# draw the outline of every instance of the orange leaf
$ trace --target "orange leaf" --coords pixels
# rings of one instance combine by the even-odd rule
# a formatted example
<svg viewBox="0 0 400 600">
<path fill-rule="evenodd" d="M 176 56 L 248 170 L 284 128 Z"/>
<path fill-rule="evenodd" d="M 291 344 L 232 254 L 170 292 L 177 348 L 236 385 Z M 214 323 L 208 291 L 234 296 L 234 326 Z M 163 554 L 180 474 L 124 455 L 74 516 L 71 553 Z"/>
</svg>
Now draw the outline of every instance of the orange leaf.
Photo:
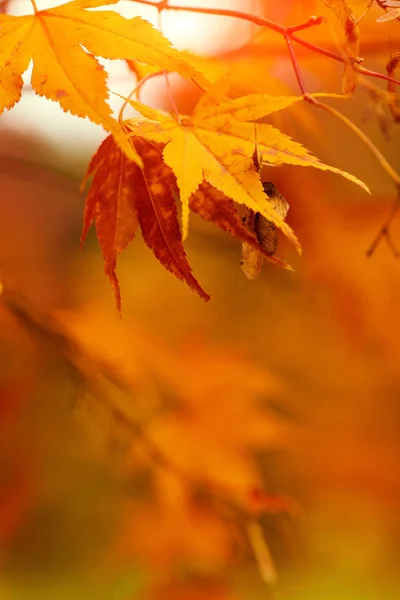
<svg viewBox="0 0 400 600">
<path fill-rule="evenodd" d="M 121 310 L 121 302 L 119 286 L 115 271 L 116 267 L 117 257 L 127 246 L 134 236 L 138 224 L 132 191 L 139 168 L 134 162 L 129 160 L 120 148 L 114 142 L 110 135 L 101 145 L 89 167 L 90 172 L 95 171 L 94 179 L 86 203 L 82 236 L 82 244 L 93 219 L 95 219 L 97 236 L 101 247 L 105 262 L 105 271 L 111 282 L 115 293 L 118 310 Z"/>
<path fill-rule="evenodd" d="M 135 195 L 135 203 L 143 238 L 146 243 L 163 266 L 181 280 L 185 282 L 206 301 L 210 299 L 209 295 L 205 293 L 193 276 L 183 247 L 177 214 L 174 191 L 176 187 L 175 178 L 171 169 L 160 160 L 159 152 L 150 144 L 144 140 L 139 140 L 134 141 L 144 163 L 143 175 L 136 184 Z"/>
<path fill-rule="evenodd" d="M 93 222 L 95 210 L 96 209 L 97 197 L 103 185 L 106 181 L 109 173 L 107 165 L 105 161 L 113 145 L 113 140 L 111 136 L 108 136 L 101 144 L 97 151 L 93 156 L 90 162 L 85 176 L 80 189 L 83 189 L 88 178 L 93 175 L 96 174 L 95 180 L 92 185 L 86 200 L 83 223 L 83 228 L 81 236 L 81 246 L 83 246 L 88 231 Z"/>
<path fill-rule="evenodd" d="M 161 160 L 161 152 L 151 144 L 143 140 L 135 140 L 136 149 L 145 165 L 143 171 L 121 151 L 110 135 L 101 145 L 89 165 L 88 175 L 95 174 L 87 197 L 82 236 L 82 243 L 91 224 L 95 220 L 97 234 L 105 262 L 105 271 L 111 282 L 115 293 L 118 311 L 121 309 L 120 289 L 116 273 L 117 258 L 133 238 L 139 222 L 144 241 L 164 267 L 181 280 L 185 282 L 205 300 L 210 299 L 193 276 L 182 243 L 177 216 L 174 191 L 176 187 L 175 177 L 170 169 Z"/>
</svg>

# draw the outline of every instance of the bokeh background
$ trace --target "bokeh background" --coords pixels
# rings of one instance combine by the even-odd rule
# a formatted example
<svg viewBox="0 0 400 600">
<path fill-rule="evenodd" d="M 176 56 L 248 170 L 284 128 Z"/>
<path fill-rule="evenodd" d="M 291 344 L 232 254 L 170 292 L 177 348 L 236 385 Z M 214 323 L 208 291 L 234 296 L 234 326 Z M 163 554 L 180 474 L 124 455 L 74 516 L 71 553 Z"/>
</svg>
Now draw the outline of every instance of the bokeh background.
<svg viewBox="0 0 400 600">
<path fill-rule="evenodd" d="M 78 246 L 85 198 L 78 188 L 88 161 L 104 135 L 100 127 L 63 113 L 57 105 L 33 95 L 27 78 L 22 102 L 0 118 L 0 266 L 3 288 L 0 311 L 0 598 L 6 600 L 170 600 L 331 600 L 375 600 L 399 598 L 400 396 L 400 264 L 383 240 L 370 259 L 365 254 L 394 203 L 394 187 L 362 143 L 332 117 L 303 104 L 277 114 L 272 121 L 324 161 L 353 173 L 371 186 L 371 197 L 338 176 L 295 167 L 265 168 L 263 177 L 273 181 L 291 204 L 287 220 L 304 244 L 302 258 L 281 238 L 278 254 L 296 268 L 293 274 L 265 264 L 259 279 L 249 282 L 240 270 L 240 243 L 193 216 L 186 248 L 197 279 L 213 297 L 207 305 L 161 267 L 138 236 L 120 259 L 118 269 L 123 301 L 123 318 L 117 314 L 93 231 L 82 252 Z M 234 95 L 261 92 L 276 94 L 299 93 L 284 43 L 280 36 L 231 19 L 171 12 L 162 16 L 163 30 L 177 46 L 199 54 L 215 77 L 229 73 Z M 217 6 L 259 12 L 286 25 L 304 22 L 313 14 L 326 14 L 329 23 L 301 34 L 306 39 L 334 50 L 342 35 L 339 22 L 321 1 L 220 0 Z M 400 133 L 387 111 L 361 85 L 351 101 L 335 105 L 364 130 L 396 169 L 400 171 Z M 400 48 L 400 23 L 376 24 L 381 11 L 375 4 L 361 24 L 361 50 L 367 68 L 383 72 L 390 52 Z M 309 91 L 341 91 L 342 65 L 301 48 L 297 51 Z M 109 66 L 111 89 L 128 94 L 135 79 L 124 62 Z M 156 107 L 169 109 L 163 81 L 151 80 L 143 90 L 142 100 Z M 181 111 L 191 112 L 197 91 L 172 76 L 173 91 Z M 117 6 L 125 16 L 139 14 L 157 24 L 157 10 L 126 1 Z M 8 5 L 10 14 L 29 12 L 29 3 L 19 0 Z M 392 238 L 400 244 L 400 220 L 392 222 Z M 182 0 L 178 3 L 215 7 L 214 2 Z M 352 1 L 356 14 L 361 14 L 367 2 Z"/>
</svg>

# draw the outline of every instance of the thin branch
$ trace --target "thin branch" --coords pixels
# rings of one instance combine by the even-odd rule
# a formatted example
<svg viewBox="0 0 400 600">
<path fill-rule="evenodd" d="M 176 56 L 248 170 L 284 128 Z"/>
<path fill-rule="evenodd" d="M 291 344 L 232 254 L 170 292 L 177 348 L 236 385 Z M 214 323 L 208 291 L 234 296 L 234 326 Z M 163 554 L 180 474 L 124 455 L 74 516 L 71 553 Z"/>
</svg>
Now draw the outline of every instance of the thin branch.
<svg viewBox="0 0 400 600">
<path fill-rule="evenodd" d="M 355 65 L 355 70 L 362 75 L 363 75 L 384 80 L 388 82 L 392 83 L 396 85 L 400 85 L 400 81 L 397 79 L 390 76 L 384 75 L 384 74 L 367 69 L 358 65 Z"/>
<path fill-rule="evenodd" d="M 370 246 L 366 254 L 368 258 L 372 256 L 383 239 L 385 239 L 395 258 L 399 258 L 400 254 L 393 242 L 390 231 L 390 227 L 393 220 L 397 214 L 400 208 L 400 191 L 386 220 L 373 241 Z"/>
<path fill-rule="evenodd" d="M 302 24 L 296 25 L 298 26 L 291 26 L 287 28 L 287 32 L 291 35 L 298 31 L 308 29 L 314 26 L 319 25 L 325 22 L 325 18 L 321 16 L 317 17 L 316 16 L 312 16 L 308 21 Z"/>
<path fill-rule="evenodd" d="M 170 83 L 168 71 L 165 70 L 164 73 L 167 92 L 170 104 L 172 109 L 172 113 L 174 114 L 176 120 L 180 125 L 181 121 L 180 115 L 178 110 Z"/>
<path fill-rule="evenodd" d="M 143 84 L 152 78 L 163 74 L 166 71 L 158 71 L 160 72 L 150 73 L 146 75 L 146 76 L 139 80 L 128 96 L 124 101 L 119 112 L 118 120 L 121 125 L 123 125 L 123 113 L 133 95 L 139 91 Z M 119 96 L 119 94 L 115 94 Z"/>
<path fill-rule="evenodd" d="M 285 38 L 289 38 L 299 44 L 312 51 L 347 65 L 348 61 L 345 57 L 321 47 L 306 41 L 294 34 L 293 31 L 297 31 L 321 24 L 324 21 L 319 17 L 311 17 L 306 23 L 296 26 L 285 27 L 276 22 L 261 16 L 234 10 L 197 7 L 182 6 L 170 4 L 164 0 L 156 3 L 149 0 L 131 0 L 131 1 L 155 7 L 158 11 L 166 10 L 192 12 L 192 13 L 209 15 L 230 17 L 245 21 L 250 22 L 261 27 L 267 28 L 281 35 Z M 400 81 L 383 74 L 366 69 L 355 63 L 354 69 L 361 74 L 382 79 L 400 85 Z"/>
<path fill-rule="evenodd" d="M 307 94 L 303 77 L 299 64 L 292 45 L 292 41 L 290 36 L 285 36 L 285 40 L 288 48 L 289 54 L 298 84 L 300 88 L 301 92 L 305 99 L 307 98 Z"/>
<path fill-rule="evenodd" d="M 305 85 L 300 66 L 293 48 L 289 37 L 285 37 L 293 67 L 300 88 L 305 100 L 312 104 L 316 107 L 330 113 L 344 123 L 367 147 L 393 182 L 396 187 L 400 195 L 400 176 L 390 164 L 381 152 L 362 130 L 343 114 L 329 105 L 319 101 L 306 91 Z"/>
<path fill-rule="evenodd" d="M 371 152 L 397 188 L 400 192 L 400 176 L 390 164 L 381 152 L 362 130 L 344 115 L 329 105 L 320 102 L 311 96 L 309 101 L 317 107 L 333 115 L 345 124 L 364 144 Z"/>
<path fill-rule="evenodd" d="M 329 105 L 320 102 L 311 97 L 310 101 L 319 108 L 328 112 L 337 118 L 342 122 L 365 144 L 395 185 L 397 192 L 396 199 L 392 209 L 387 219 L 370 246 L 366 253 L 367 257 L 371 257 L 382 240 L 385 239 L 394 256 L 399 258 L 399 253 L 396 248 L 391 237 L 390 230 L 390 226 L 400 207 L 400 176 L 390 164 L 380 151 L 366 135 L 351 121 L 344 115 Z"/>
<path fill-rule="evenodd" d="M 380 230 L 367 252 L 368 257 L 372 255 L 383 238 L 385 239 L 394 256 L 398 258 L 400 254 L 395 245 L 392 239 L 390 231 L 390 226 L 400 207 L 400 176 L 390 164 L 384 156 L 371 140 L 350 120 L 344 115 L 329 105 L 318 101 L 306 91 L 301 69 L 289 37 L 285 37 L 293 67 L 300 88 L 305 99 L 316 107 L 325 111 L 331 114 L 337 118 L 349 128 L 363 143 L 370 151 L 394 184 L 397 190 L 397 196 L 396 201 L 388 218 Z"/>
<path fill-rule="evenodd" d="M 395 258 L 399 258 L 400 257 L 400 253 L 397 248 L 392 238 L 390 229 L 387 229 L 385 239 L 387 244 L 389 248 L 392 252 Z"/>
<path fill-rule="evenodd" d="M 390 227 L 392 222 L 399 210 L 400 206 L 400 176 L 393 168 L 377 147 L 373 143 L 356 125 L 341 113 L 332 107 L 326 104 L 311 98 L 311 102 L 317 107 L 326 111 L 333 115 L 346 125 L 366 146 L 370 151 L 390 178 L 396 187 L 397 193 L 396 199 L 388 217 L 376 236 L 366 253 L 367 257 L 371 257 L 382 240 L 385 239 L 395 258 L 399 257 L 400 253 L 395 246 L 390 233 Z"/>
<path fill-rule="evenodd" d="M 356 20 L 356 25 L 358 25 L 361 21 L 367 14 L 372 6 L 374 2 L 374 0 L 369 0 L 368 4 L 364 11 Z"/>
</svg>

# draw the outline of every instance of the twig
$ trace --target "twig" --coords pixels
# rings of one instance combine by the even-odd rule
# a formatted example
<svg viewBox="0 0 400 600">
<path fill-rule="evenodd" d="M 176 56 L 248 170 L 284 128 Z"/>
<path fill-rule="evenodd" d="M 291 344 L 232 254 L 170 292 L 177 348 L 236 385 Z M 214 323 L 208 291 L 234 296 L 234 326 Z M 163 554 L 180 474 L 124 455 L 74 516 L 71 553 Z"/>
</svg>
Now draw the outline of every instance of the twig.
<svg viewBox="0 0 400 600">
<path fill-rule="evenodd" d="M 300 67 L 292 45 L 292 40 L 290 36 L 285 36 L 285 40 L 288 48 L 289 54 L 292 64 L 296 77 L 301 92 L 305 99 L 309 98 L 308 97 L 306 90 L 304 81 Z"/>
<path fill-rule="evenodd" d="M 324 103 L 319 102 L 315 98 L 311 98 L 311 102 L 319 108 L 328 112 L 337 118 L 349 128 L 366 146 L 374 156 L 384 170 L 392 181 L 396 188 L 397 193 L 395 202 L 391 211 L 387 219 L 383 225 L 366 253 L 367 257 L 371 257 L 382 240 L 385 239 L 394 256 L 398 258 L 400 254 L 396 248 L 391 237 L 390 226 L 400 207 L 400 176 L 393 168 L 377 147 L 373 143 L 357 126 L 344 115 L 332 107 Z"/>
<path fill-rule="evenodd" d="M 372 6 L 374 2 L 374 0 L 369 0 L 368 4 L 365 9 L 363 13 L 356 19 L 356 24 L 358 25 L 361 21 L 367 14 Z"/>
<path fill-rule="evenodd" d="M 208 15 L 232 17 L 241 20 L 250 22 L 261 27 L 267 28 L 281 35 L 286 39 L 289 38 L 293 41 L 312 51 L 347 65 L 348 61 L 345 57 L 304 40 L 292 32 L 297 31 L 321 24 L 324 21 L 319 17 L 311 17 L 306 23 L 295 26 L 284 27 L 278 23 L 267 18 L 236 10 L 207 8 L 201 7 L 182 6 L 170 4 L 164 0 L 161 2 L 152 2 L 149 0 L 129 0 L 131 1 L 155 7 L 158 11 L 167 10 L 182 11 Z M 400 81 L 383 74 L 366 69 L 362 67 L 358 64 L 354 64 L 354 69 L 361 74 L 382 79 L 400 85 Z M 354 62 L 357 63 L 357 58 Z"/>
<path fill-rule="evenodd" d="M 305 100 L 317 107 L 331 114 L 347 126 L 363 143 L 371 152 L 392 181 L 396 188 L 397 192 L 397 197 L 393 208 L 387 220 L 377 235 L 367 252 L 368 257 L 372 255 L 382 239 L 385 238 L 388 245 L 397 259 L 400 255 L 391 237 L 390 230 L 390 225 L 399 208 L 400 200 L 400 176 L 390 164 L 381 152 L 362 130 L 344 115 L 329 105 L 321 102 L 307 92 L 305 86 L 300 66 L 293 48 L 289 37 L 285 37 L 293 67 L 300 88 Z"/>
<path fill-rule="evenodd" d="M 391 236 L 390 229 L 391 224 L 394 218 L 398 212 L 400 207 L 400 191 L 386 220 L 373 241 L 370 246 L 366 253 L 367 257 L 371 257 L 372 256 L 383 239 L 385 239 L 395 258 L 400 258 L 400 253 L 395 246 Z"/>
<path fill-rule="evenodd" d="M 137 83 L 130 93 L 124 100 L 124 102 L 119 112 L 118 119 L 121 126 L 123 126 L 123 113 L 125 109 L 133 95 L 139 91 L 143 84 L 152 78 L 163 74 L 166 71 L 159 71 L 157 72 L 148 74 L 138 81 Z M 118 93 L 117 95 L 121 97 Z"/>
<path fill-rule="evenodd" d="M 309 101 L 319 108 L 331 114 L 337 118 L 349 128 L 366 146 L 374 156 L 384 170 L 392 181 L 398 190 L 400 190 L 400 176 L 390 164 L 384 156 L 371 140 L 368 137 L 365 133 L 344 115 L 329 105 L 320 102 L 311 96 Z"/>
</svg>

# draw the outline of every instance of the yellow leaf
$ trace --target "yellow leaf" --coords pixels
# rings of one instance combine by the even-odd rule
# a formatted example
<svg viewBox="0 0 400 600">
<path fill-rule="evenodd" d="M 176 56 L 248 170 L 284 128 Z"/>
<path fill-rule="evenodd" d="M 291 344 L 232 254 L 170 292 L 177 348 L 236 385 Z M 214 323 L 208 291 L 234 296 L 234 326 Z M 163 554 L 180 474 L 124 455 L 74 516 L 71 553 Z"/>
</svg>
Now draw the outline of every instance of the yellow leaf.
<svg viewBox="0 0 400 600">
<path fill-rule="evenodd" d="M 242 121 L 254 121 L 262 118 L 281 110 L 285 109 L 293 104 L 304 100 L 304 96 L 274 96 L 267 94 L 252 94 L 231 100 L 225 99 L 218 103 L 205 105 L 199 103 L 194 112 L 194 118 L 203 120 L 216 119 L 220 116 L 229 117 Z M 333 93 L 315 93 L 312 97 L 334 98 L 345 99 L 345 96 Z"/>
<path fill-rule="evenodd" d="M 185 137 L 187 146 L 190 150 L 190 166 L 197 164 L 190 175 L 190 179 L 186 187 L 186 194 L 191 189 L 195 190 L 204 180 L 239 204 L 245 205 L 262 214 L 276 225 L 295 245 L 300 252 L 300 245 L 293 231 L 276 212 L 266 197 L 258 174 L 255 169 L 251 158 L 254 142 L 250 145 L 243 144 L 242 139 L 216 131 L 208 130 L 201 127 L 201 122 L 192 121 L 189 117 L 182 117 L 179 122 L 171 118 L 167 123 L 163 114 L 161 123 L 143 121 L 142 119 L 131 119 L 125 123 L 134 135 L 165 144 L 164 159 L 173 171 L 177 179 L 182 178 L 183 170 L 189 168 L 182 158 L 182 137 Z M 157 118 L 157 110 L 150 113 L 148 108 L 135 101 L 130 101 L 133 107 L 147 116 L 151 114 L 153 119 Z"/>
<path fill-rule="evenodd" d="M 325 171 L 329 171 L 341 175 L 347 179 L 363 188 L 365 191 L 369 192 L 368 186 L 363 182 L 354 176 L 338 168 L 322 163 L 319 159 L 315 157 L 302 145 L 272 126 L 267 124 L 257 124 L 257 139 L 258 147 L 262 155 L 263 162 L 274 165 L 289 164 L 299 166 L 313 167 Z M 242 141 L 242 147 L 246 152 L 251 153 L 254 149 L 254 125 L 251 123 L 244 123 L 227 117 L 218 121 L 220 130 L 221 131 L 234 138 Z M 215 123 L 206 121 L 204 126 L 213 126 Z"/>
<path fill-rule="evenodd" d="M 32 86 L 36 93 L 59 103 L 63 110 L 81 117 L 87 117 L 113 134 L 129 156 L 140 164 L 140 160 L 117 121 L 112 117 L 111 110 L 107 103 L 108 91 L 106 84 L 107 74 L 95 57 L 100 56 L 110 59 L 136 59 L 178 73 L 195 81 L 202 87 L 208 87 L 206 79 L 181 58 L 179 52 L 172 47 L 167 39 L 149 23 L 138 17 L 127 19 L 112 11 L 89 11 L 84 9 L 102 6 L 106 0 L 77 0 L 52 9 L 39 11 L 32 15 L 14 17 L 8 15 L 0 17 L 0 113 L 6 108 L 10 108 L 20 100 L 22 88 L 22 76 L 33 59 Z M 107 4 L 115 4 L 118 0 L 107 0 Z"/>
<path fill-rule="evenodd" d="M 184 180 L 184 203 L 191 189 L 196 189 L 204 180 L 233 200 L 261 214 L 279 228 L 294 244 L 300 253 L 300 245 L 293 231 L 266 198 L 259 176 L 255 169 L 251 159 L 254 149 L 254 127 L 252 123 L 248 123 L 232 118 L 230 114 L 220 114 L 217 120 L 203 119 L 195 114 L 193 118 L 183 116 L 178 120 L 168 117 L 135 101 L 130 101 L 131 105 L 146 117 L 150 117 L 152 121 L 133 119 L 125 123 L 133 134 L 165 144 L 164 159 L 176 176 L 182 180 L 185 169 L 193 168 L 188 184 Z M 340 174 L 368 191 L 367 186 L 353 175 L 322 163 L 303 146 L 270 125 L 260 124 L 257 129 L 258 146 L 264 161 L 274 165 L 288 164 L 311 167 Z M 190 157 L 185 159 L 182 154 L 183 138 Z M 183 213 L 186 218 L 189 210 L 185 207 Z"/>
<path fill-rule="evenodd" d="M 163 152 L 163 157 L 166 164 L 172 168 L 177 179 L 177 183 L 180 191 L 180 197 L 182 204 L 182 237 L 184 241 L 188 235 L 189 212 L 189 200 L 192 194 L 196 192 L 203 179 L 203 164 L 201 160 L 204 155 L 201 145 L 196 138 L 183 128 L 179 128 L 177 133 L 171 141 L 165 148 Z M 209 157 L 205 156 L 205 160 Z"/>
</svg>

